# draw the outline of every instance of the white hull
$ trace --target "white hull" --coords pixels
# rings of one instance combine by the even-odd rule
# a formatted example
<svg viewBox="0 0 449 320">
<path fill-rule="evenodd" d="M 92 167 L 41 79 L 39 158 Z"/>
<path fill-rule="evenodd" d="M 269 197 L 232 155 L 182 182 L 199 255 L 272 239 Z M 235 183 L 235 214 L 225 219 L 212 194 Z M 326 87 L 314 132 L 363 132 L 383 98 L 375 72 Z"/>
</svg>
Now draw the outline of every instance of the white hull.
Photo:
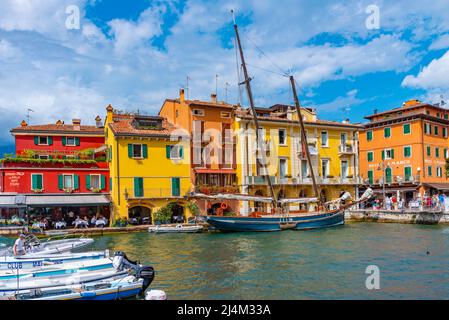
<svg viewBox="0 0 449 320">
<path fill-rule="evenodd" d="M 202 226 L 195 225 L 189 226 L 182 225 L 178 225 L 176 226 L 151 226 L 147 229 L 151 233 L 194 233 L 199 232 L 203 230 Z"/>
</svg>

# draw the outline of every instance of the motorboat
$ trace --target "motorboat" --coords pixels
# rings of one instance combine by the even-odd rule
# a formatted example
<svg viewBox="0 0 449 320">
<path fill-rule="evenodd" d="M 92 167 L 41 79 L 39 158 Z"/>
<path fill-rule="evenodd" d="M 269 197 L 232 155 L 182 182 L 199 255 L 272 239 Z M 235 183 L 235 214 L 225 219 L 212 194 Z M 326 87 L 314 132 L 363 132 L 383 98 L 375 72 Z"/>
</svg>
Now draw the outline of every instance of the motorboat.
<svg viewBox="0 0 449 320">
<path fill-rule="evenodd" d="M 199 225 L 188 225 L 178 224 L 176 225 L 160 225 L 150 226 L 147 230 L 151 233 L 195 233 L 200 232 L 203 230 L 203 226 Z"/>
<path fill-rule="evenodd" d="M 66 263 L 25 269 L 16 268 L 16 269 L 0 270 L 0 281 L 24 279 L 44 277 L 49 278 L 65 276 L 72 274 L 76 274 L 85 271 L 93 271 L 113 268 L 113 261 L 109 258 L 103 258 L 101 259 L 89 260 Z"/>
<path fill-rule="evenodd" d="M 41 241 L 31 234 L 30 234 L 25 237 L 25 242 L 26 254 L 22 256 L 30 258 L 37 257 L 43 254 L 47 255 L 50 254 L 55 254 L 69 252 L 85 247 L 92 244 L 94 240 L 90 238 L 81 237 L 77 238 L 68 238 L 56 240 L 51 240 L 51 237 L 46 241 Z M 13 252 L 12 247 L 0 251 L 0 256 L 12 256 Z"/>
<path fill-rule="evenodd" d="M 0 270 L 6 270 L 27 269 L 45 266 L 50 265 L 55 265 L 79 261 L 88 260 L 94 260 L 109 257 L 109 249 L 104 251 L 98 251 L 79 253 L 50 254 L 42 254 L 34 257 L 22 256 L 6 256 L 0 257 Z"/>
</svg>

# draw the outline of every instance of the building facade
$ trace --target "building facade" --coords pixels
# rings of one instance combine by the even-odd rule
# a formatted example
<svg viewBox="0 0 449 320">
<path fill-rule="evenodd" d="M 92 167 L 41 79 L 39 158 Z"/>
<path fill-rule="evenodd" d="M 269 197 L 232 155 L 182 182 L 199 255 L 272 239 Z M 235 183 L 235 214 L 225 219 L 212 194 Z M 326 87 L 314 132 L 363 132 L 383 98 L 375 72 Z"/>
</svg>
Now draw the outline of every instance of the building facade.
<svg viewBox="0 0 449 320">
<path fill-rule="evenodd" d="M 322 198 L 326 201 L 332 200 L 339 197 L 341 191 L 348 191 L 356 197 L 359 182 L 358 175 L 358 131 L 361 126 L 317 119 L 315 111 L 309 108 L 302 108 L 301 111 L 305 125 L 308 146 L 314 173 Z M 259 124 L 262 129 L 260 140 L 266 150 L 267 164 L 266 168 L 274 186 L 276 197 L 293 199 L 314 196 L 310 171 L 305 152 L 302 146 L 300 136 L 300 128 L 297 115 L 294 107 L 283 105 L 275 105 L 267 109 L 256 108 Z M 235 117 L 235 127 L 237 139 L 237 173 L 239 185 L 243 194 L 263 196 L 270 196 L 270 191 L 263 176 L 263 166 L 258 165 L 256 158 L 256 138 L 252 115 L 249 110 L 237 110 Z M 290 207 L 290 212 L 310 210 L 307 206 L 292 203 Z M 255 203 L 253 210 L 268 212 L 272 209 L 269 205 Z M 241 203 L 240 213 L 246 215 L 251 211 L 249 202 L 245 201 Z"/>
<path fill-rule="evenodd" d="M 155 116 L 145 116 L 134 114 L 120 114 L 109 105 L 107 109 L 107 116 L 105 126 L 106 143 L 110 172 L 110 177 L 112 208 L 112 219 L 116 220 L 120 218 L 136 219 L 138 223 L 155 223 L 157 212 L 162 208 L 170 205 L 173 214 L 171 221 L 185 221 L 192 215 L 187 197 L 191 190 L 190 169 L 190 153 L 189 144 L 183 130 L 178 130 L 164 118 Z"/>
<path fill-rule="evenodd" d="M 446 159 L 448 158 L 448 140 L 449 110 L 433 105 L 422 103 L 417 100 L 411 100 L 404 103 L 401 107 L 380 113 L 376 113 L 366 117 L 370 121 L 365 125 L 360 137 L 360 168 L 361 176 L 365 184 L 374 187 L 378 193 L 382 193 L 385 186 L 386 193 L 397 194 L 407 202 L 417 197 L 418 193 L 422 196 L 449 191 L 449 182 L 445 172 Z"/>
</svg>

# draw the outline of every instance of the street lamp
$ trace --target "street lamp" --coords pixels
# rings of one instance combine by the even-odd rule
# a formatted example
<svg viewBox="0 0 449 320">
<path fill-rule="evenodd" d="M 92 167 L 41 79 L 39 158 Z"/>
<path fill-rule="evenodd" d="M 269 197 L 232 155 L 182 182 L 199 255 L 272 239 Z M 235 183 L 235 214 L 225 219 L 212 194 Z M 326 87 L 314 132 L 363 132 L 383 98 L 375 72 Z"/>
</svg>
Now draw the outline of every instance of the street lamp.
<svg viewBox="0 0 449 320">
<path fill-rule="evenodd" d="M 383 201 L 382 205 L 383 209 L 386 209 L 385 202 L 386 197 L 385 190 L 385 179 L 386 181 L 385 172 L 385 164 L 383 160 L 382 162 L 380 162 L 378 167 L 377 170 L 382 170 L 382 181 L 383 197 Z"/>
</svg>

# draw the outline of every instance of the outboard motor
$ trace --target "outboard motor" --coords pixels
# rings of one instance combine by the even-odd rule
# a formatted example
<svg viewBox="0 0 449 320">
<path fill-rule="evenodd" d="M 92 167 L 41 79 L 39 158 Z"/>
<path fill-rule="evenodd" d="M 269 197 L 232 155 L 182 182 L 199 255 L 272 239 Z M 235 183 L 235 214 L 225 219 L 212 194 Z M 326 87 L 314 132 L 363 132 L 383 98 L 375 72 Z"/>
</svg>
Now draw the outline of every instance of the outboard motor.
<svg viewBox="0 0 449 320">
<path fill-rule="evenodd" d="M 136 273 L 136 277 L 144 280 L 140 294 L 144 294 L 146 290 L 150 285 L 154 279 L 155 275 L 154 267 L 150 266 L 142 266 Z"/>
</svg>

